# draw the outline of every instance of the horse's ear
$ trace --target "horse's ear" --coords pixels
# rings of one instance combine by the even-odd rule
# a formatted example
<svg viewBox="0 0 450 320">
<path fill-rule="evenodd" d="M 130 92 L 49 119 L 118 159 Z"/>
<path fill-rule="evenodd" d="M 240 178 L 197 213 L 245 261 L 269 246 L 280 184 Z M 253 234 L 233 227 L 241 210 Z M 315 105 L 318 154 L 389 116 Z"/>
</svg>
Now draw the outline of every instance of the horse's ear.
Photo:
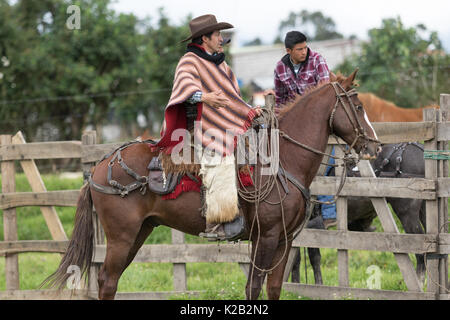
<svg viewBox="0 0 450 320">
<path fill-rule="evenodd" d="M 357 73 L 359 69 L 360 68 L 356 68 L 350 76 L 349 76 L 345 79 L 343 83 L 343 87 L 347 90 L 351 88 L 355 79 Z"/>
<path fill-rule="evenodd" d="M 334 74 L 331 70 L 330 72 L 330 76 L 329 74 L 330 80 L 330 82 L 335 82 L 337 81 L 337 77 L 336 74 Z"/>
</svg>

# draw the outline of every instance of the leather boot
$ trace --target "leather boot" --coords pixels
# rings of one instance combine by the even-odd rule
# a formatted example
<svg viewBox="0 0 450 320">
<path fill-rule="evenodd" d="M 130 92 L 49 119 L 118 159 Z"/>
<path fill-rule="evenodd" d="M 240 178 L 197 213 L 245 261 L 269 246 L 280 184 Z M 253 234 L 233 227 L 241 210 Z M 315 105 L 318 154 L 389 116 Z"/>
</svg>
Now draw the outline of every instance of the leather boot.
<svg viewBox="0 0 450 320">
<path fill-rule="evenodd" d="M 225 223 L 224 226 L 224 230 L 227 242 L 228 241 L 236 241 L 240 239 L 245 233 L 245 221 L 243 217 L 244 216 L 238 215 L 233 221 Z"/>
</svg>

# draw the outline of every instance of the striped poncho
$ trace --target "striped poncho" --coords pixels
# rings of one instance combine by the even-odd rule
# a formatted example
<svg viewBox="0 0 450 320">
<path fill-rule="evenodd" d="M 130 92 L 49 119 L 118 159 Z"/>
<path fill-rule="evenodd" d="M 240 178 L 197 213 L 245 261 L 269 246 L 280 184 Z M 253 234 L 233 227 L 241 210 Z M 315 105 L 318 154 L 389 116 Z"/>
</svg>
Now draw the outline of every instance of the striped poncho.
<svg viewBox="0 0 450 320">
<path fill-rule="evenodd" d="M 186 114 L 184 104 L 195 92 L 200 91 L 204 93 L 221 91 L 231 103 L 226 107 L 217 109 L 204 103 L 197 103 L 197 121 L 201 122 L 201 127 L 194 131 L 195 138 L 202 143 L 203 148 L 215 150 L 216 154 L 229 155 L 234 152 L 236 136 L 245 133 L 256 113 L 240 96 L 240 92 L 236 78 L 226 62 L 218 64 L 207 60 L 192 52 L 187 52 L 180 60 L 176 69 L 172 93 L 165 111 L 165 123 L 161 135 L 161 139 L 155 147 L 167 153 L 171 152 L 174 146 L 181 142 L 184 138 L 172 139 L 172 132 L 177 129 L 186 129 Z"/>
</svg>

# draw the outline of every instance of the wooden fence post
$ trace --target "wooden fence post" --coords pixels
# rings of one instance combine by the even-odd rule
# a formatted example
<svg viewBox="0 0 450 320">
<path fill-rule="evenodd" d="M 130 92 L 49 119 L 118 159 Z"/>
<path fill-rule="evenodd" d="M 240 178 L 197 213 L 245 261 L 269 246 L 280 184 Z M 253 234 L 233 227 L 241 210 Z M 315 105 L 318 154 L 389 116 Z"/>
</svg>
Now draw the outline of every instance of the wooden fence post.
<svg viewBox="0 0 450 320">
<path fill-rule="evenodd" d="M 440 294 L 448 294 L 450 289 L 448 279 L 448 254 L 443 258 L 439 259 L 439 272 Z M 448 206 L 448 198 L 444 197 L 439 199 L 439 233 L 443 233 L 448 234 L 448 223 L 449 219 Z M 440 110 L 442 114 L 442 122 L 446 122 L 450 120 L 450 94 L 440 94 Z M 442 160 L 441 163 L 442 165 L 440 173 L 440 176 L 444 178 L 449 178 L 449 160 Z M 439 150 L 448 151 L 448 145 L 449 141 L 441 141 Z"/>
<path fill-rule="evenodd" d="M 438 200 L 426 200 L 426 233 L 430 234 L 437 235 L 439 231 L 439 215 Z M 439 261 L 430 257 L 428 254 L 426 258 L 427 288 L 427 292 L 432 292 L 436 294 L 436 299 L 438 298 L 439 290 L 438 284 L 439 278 L 439 271 L 438 267 Z M 425 179 L 437 179 L 438 175 L 438 161 L 431 159 L 425 159 Z M 425 109 L 423 112 L 423 117 L 424 121 L 430 121 L 436 123 L 438 112 L 437 114 L 436 109 Z M 424 143 L 424 150 L 438 150 L 437 134 L 435 134 L 435 138 Z M 436 125 L 435 127 L 435 133 L 437 133 Z"/>
<path fill-rule="evenodd" d="M 338 272 L 339 286 L 349 287 L 349 281 L 348 250 L 344 249 L 338 249 Z M 347 212 L 348 208 L 347 204 L 347 197 L 339 197 L 336 202 L 337 228 L 337 230 L 347 231 L 348 227 L 348 216 Z M 335 174 L 336 177 L 340 177 L 344 173 L 342 167 L 336 167 Z M 343 157 L 343 151 L 339 148 L 336 147 L 335 150 L 336 156 Z M 343 161 L 337 159 L 336 164 L 342 165 Z"/>
<path fill-rule="evenodd" d="M 274 111 L 275 103 L 275 96 L 273 94 L 269 94 L 265 96 L 265 108 L 270 109 L 268 110 Z"/>
<path fill-rule="evenodd" d="M 5 266 L 6 286 L 6 290 L 19 290 L 19 280 L 18 257 L 18 253 L 5 253 Z M 1 161 L 2 187 L 2 193 L 14 193 L 16 188 L 15 177 L 15 165 L 14 161 Z M 4 236 L 4 241 L 18 241 L 17 227 L 16 208 L 3 210 Z M 12 135 L 0 135 L 0 144 L 3 146 L 12 144 Z"/>
<path fill-rule="evenodd" d="M 63 241 L 68 239 L 65 232 L 61 222 L 54 207 L 52 206 L 41 206 L 40 209 L 42 213 L 47 225 L 51 235 L 54 240 L 59 240 Z M 34 160 L 21 160 L 20 163 L 25 174 L 31 187 L 33 192 L 46 192 L 47 190 L 37 167 Z M 25 144 L 26 142 L 20 130 L 12 139 L 13 144 Z"/>
<path fill-rule="evenodd" d="M 179 291 L 183 292 L 187 290 L 186 264 L 184 263 L 173 263 L 173 283 L 174 291 Z M 185 236 L 183 232 L 173 229 L 171 230 L 172 236 L 172 244 L 180 244 L 184 243 L 185 239 Z"/>
<path fill-rule="evenodd" d="M 98 217 L 96 213 L 94 208 L 93 212 L 94 216 L 93 218 L 94 230 L 94 246 L 100 245 L 105 243 L 104 236 L 104 232 Z M 93 263 L 90 272 L 90 276 L 88 286 L 89 294 L 91 294 L 98 291 L 98 273 L 100 269 L 101 264 L 97 263 Z M 95 145 L 97 142 L 96 131 L 85 131 L 82 136 L 82 146 Z M 82 158 L 82 167 L 83 171 L 84 183 L 86 183 L 92 168 L 95 164 L 95 162 L 88 162 L 84 163 Z M 94 250 L 94 257 L 95 255 L 95 248 Z"/>
</svg>

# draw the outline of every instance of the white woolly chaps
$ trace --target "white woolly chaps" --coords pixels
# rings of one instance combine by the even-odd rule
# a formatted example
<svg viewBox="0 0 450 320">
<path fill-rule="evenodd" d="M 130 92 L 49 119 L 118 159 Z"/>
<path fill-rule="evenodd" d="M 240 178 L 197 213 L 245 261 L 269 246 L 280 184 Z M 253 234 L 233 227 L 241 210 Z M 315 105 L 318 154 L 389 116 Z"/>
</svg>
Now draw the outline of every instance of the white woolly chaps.
<svg viewBox="0 0 450 320">
<path fill-rule="evenodd" d="M 207 223 L 220 223 L 232 221 L 239 214 L 238 203 L 237 178 L 236 176 L 235 159 L 234 154 L 220 159 L 213 164 L 202 160 L 200 173 L 203 184 L 206 188 L 206 219 Z"/>
</svg>

